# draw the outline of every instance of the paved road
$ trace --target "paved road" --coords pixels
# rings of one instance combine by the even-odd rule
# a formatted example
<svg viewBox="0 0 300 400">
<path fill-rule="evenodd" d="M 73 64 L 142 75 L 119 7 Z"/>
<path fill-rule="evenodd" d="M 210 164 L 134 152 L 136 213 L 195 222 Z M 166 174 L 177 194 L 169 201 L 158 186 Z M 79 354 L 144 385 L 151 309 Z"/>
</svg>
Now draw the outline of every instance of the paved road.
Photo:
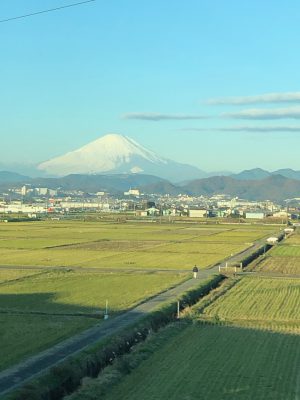
<svg viewBox="0 0 300 400">
<path fill-rule="evenodd" d="M 224 267 L 226 263 L 237 263 L 252 253 L 259 248 L 265 243 L 265 239 L 261 239 L 247 249 L 225 260 L 221 263 L 204 270 L 199 270 L 198 279 L 190 279 L 181 284 L 158 295 L 137 306 L 131 310 L 95 326 L 60 343 L 47 350 L 36 355 L 0 373 L 0 396 L 1 396 L 15 389 L 34 377 L 39 375 L 68 357 L 75 354 L 103 339 L 134 323 L 164 303 L 175 299 L 187 290 L 194 288 L 203 280 L 219 272 L 219 266 Z M 8 266 L 3 266 L 3 268 L 8 268 Z M 85 269 L 79 267 L 81 271 Z M 96 269 L 92 269 L 94 273 Z"/>
</svg>

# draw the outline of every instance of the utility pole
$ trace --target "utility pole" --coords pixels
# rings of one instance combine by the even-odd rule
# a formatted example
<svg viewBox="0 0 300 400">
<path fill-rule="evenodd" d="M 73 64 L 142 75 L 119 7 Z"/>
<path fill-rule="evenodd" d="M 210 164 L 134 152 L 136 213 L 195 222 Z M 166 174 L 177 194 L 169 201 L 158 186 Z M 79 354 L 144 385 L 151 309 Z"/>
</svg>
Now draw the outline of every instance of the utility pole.
<svg viewBox="0 0 300 400">
<path fill-rule="evenodd" d="M 108 311 L 108 300 L 106 300 L 106 305 L 105 309 L 104 320 L 107 320 L 109 318 Z"/>
</svg>

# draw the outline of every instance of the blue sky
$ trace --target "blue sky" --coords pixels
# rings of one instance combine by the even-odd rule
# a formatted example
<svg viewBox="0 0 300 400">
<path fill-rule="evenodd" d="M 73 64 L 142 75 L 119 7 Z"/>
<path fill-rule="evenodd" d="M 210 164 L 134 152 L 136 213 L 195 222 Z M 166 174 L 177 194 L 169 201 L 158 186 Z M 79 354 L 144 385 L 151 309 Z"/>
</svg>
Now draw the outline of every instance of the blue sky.
<svg viewBox="0 0 300 400">
<path fill-rule="evenodd" d="M 0 65 L 1 86 L 0 107 L 0 162 L 39 162 L 77 148 L 110 132 L 127 135 L 161 155 L 179 161 L 193 164 L 207 171 L 226 170 L 236 171 L 256 167 L 260 167 L 272 170 L 284 167 L 300 169 L 300 86 L 299 19 L 300 5 L 299 1 L 215 0 L 150 0 L 98 0 L 87 4 L 29 18 L 0 23 L 1 60 Z M 70 4 L 75 0 L 5 0 L 0 3 L 0 19 Z"/>
</svg>

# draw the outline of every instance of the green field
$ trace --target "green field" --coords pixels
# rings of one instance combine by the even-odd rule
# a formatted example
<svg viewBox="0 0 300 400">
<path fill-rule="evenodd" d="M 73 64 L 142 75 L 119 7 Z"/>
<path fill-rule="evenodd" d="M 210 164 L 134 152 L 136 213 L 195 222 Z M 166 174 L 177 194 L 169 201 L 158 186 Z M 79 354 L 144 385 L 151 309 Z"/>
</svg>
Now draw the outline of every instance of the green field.
<svg viewBox="0 0 300 400">
<path fill-rule="evenodd" d="M 109 302 L 109 310 L 113 314 L 125 311 L 149 297 L 186 279 L 194 263 L 204 268 L 246 248 L 255 241 L 269 235 L 277 229 L 269 226 L 235 225 L 182 224 L 95 222 L 73 221 L 41 221 L 0 224 L 0 265 L 21 267 L 18 269 L 0 269 L 0 314 L 1 318 L 0 333 L 1 369 L 43 349 L 97 322 L 103 313 L 106 298 Z M 62 270 L 42 268 L 66 266 L 71 268 Z M 86 267 L 90 270 L 74 269 L 70 267 Z M 35 271 L 30 266 L 38 267 Z"/>
<path fill-rule="evenodd" d="M 31 269 L 1 269 L 0 267 L 0 286 L 3 282 L 17 280 L 27 276 L 36 275 L 41 273 L 42 271 L 41 270 Z"/>
<path fill-rule="evenodd" d="M 278 273 L 296 275 L 300 275 L 300 235 L 297 231 L 286 239 L 284 242 L 274 246 L 272 250 L 268 252 L 266 257 L 258 262 L 257 265 L 253 265 L 254 270 L 266 272 L 271 273 L 273 272 Z"/>
<path fill-rule="evenodd" d="M 230 225 L 171 224 L 147 223 L 110 223 L 74 221 L 44 221 L 40 222 L 0 224 L 0 243 L 1 253 L 0 264 L 4 265 L 31 266 L 71 266 L 100 268 L 151 269 L 190 269 L 192 265 L 198 264 L 202 269 L 244 249 L 256 240 L 268 235 L 278 228 L 268 226 Z"/>
<path fill-rule="evenodd" d="M 47 348 L 95 324 L 95 318 L 49 315 L 20 314 L 3 313 L 3 310 L 0 314 L 0 351 L 1 355 L 0 364 L 0 371 L 11 366 L 23 359 Z M 2 299 L 0 294 L 1 303 L 2 305 Z"/>
<path fill-rule="evenodd" d="M 54 344 L 65 338 L 101 321 L 103 317 L 106 299 L 109 301 L 109 311 L 111 315 L 127 310 L 146 298 L 182 281 L 186 278 L 185 274 L 142 273 L 138 274 L 112 274 L 54 271 L 25 276 L 23 270 L 18 280 L 2 282 L 0 286 L 0 370 L 29 355 L 33 354 Z M 16 271 L 9 270 L 6 276 L 16 278 Z"/>
<path fill-rule="evenodd" d="M 125 378 L 103 398 L 107 400 L 162 400 L 166 399 L 179 400 L 185 399 L 194 400 L 202 399 L 219 400 L 297 400 L 297 383 L 299 368 L 300 347 L 299 337 L 261 332 L 249 329 L 233 328 L 214 326 L 205 326 L 196 324 L 169 332 L 160 350 L 151 355 L 144 363 L 131 374 Z"/>
<path fill-rule="evenodd" d="M 106 299 L 108 299 L 111 312 L 120 312 L 128 309 L 148 297 L 178 283 L 184 280 L 188 276 L 185 274 L 144 273 L 136 274 L 124 273 L 120 274 L 79 272 L 51 271 L 21 279 L 13 282 L 8 282 L 0 286 L 0 311 L 8 311 L 31 312 L 35 311 L 49 313 L 92 313 L 98 311 L 103 311 Z"/>
<path fill-rule="evenodd" d="M 188 399 L 193 400 L 203 399 L 216 400 L 294 400 L 300 397 L 299 373 L 300 347 L 300 280 L 287 278 L 244 277 L 240 278 L 232 278 L 207 296 L 199 301 L 180 323 L 167 327 L 136 348 L 127 358 L 129 365 L 138 365 L 129 375 L 123 375 L 111 388 L 104 383 L 108 380 L 116 374 L 111 366 L 96 379 L 88 380 L 67 400 L 97 399 L 98 394 L 105 391 L 104 400 L 153 400 L 163 400 L 167 398 L 174 400 Z M 221 287 L 230 287 L 230 283 L 232 287 L 223 293 Z M 139 353 L 143 358 L 137 363 Z"/>
<path fill-rule="evenodd" d="M 276 256 L 300 257 L 300 245 L 299 245 L 282 244 L 275 247 L 272 252 L 272 255 Z"/>
<path fill-rule="evenodd" d="M 126 376 L 100 399 L 107 400 L 163 400 L 167 399 L 178 400 L 186 399 L 191 400 L 205 399 L 214 400 L 295 400 L 299 394 L 298 382 L 300 349 L 300 336 L 271 333 L 252 329 L 196 324 L 169 327 L 148 343 L 144 345 L 143 353 L 150 355 L 131 374 Z M 71 399 L 85 399 L 97 400 L 97 379 Z M 156 350 L 151 350 L 154 345 Z"/>
</svg>

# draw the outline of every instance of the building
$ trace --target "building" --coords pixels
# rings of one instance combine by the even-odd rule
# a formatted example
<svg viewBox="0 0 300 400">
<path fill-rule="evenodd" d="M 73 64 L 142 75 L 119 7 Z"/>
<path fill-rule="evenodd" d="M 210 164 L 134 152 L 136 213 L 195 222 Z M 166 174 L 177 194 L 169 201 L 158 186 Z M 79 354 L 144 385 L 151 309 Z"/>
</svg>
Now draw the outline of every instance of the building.
<svg viewBox="0 0 300 400">
<path fill-rule="evenodd" d="M 246 212 L 245 214 L 245 218 L 248 219 L 263 219 L 267 216 L 266 215 L 264 212 L 258 211 L 253 211 L 249 212 Z"/>
<path fill-rule="evenodd" d="M 136 214 L 136 216 L 145 217 L 148 215 L 146 210 L 136 210 L 135 216 Z"/>
<path fill-rule="evenodd" d="M 288 212 L 287 211 L 281 210 L 281 211 L 274 213 L 273 212 L 273 217 L 276 218 L 288 218 L 290 216 Z"/>
<path fill-rule="evenodd" d="M 124 192 L 124 195 L 129 196 L 139 196 L 140 194 L 140 193 L 139 189 L 131 189 L 127 192 Z"/>
<path fill-rule="evenodd" d="M 189 217 L 194 218 L 203 218 L 207 217 L 208 213 L 209 212 L 205 209 L 189 209 Z"/>
<path fill-rule="evenodd" d="M 155 216 L 160 215 L 160 210 L 154 207 L 153 207 L 146 209 L 147 215 L 151 216 Z"/>
</svg>

